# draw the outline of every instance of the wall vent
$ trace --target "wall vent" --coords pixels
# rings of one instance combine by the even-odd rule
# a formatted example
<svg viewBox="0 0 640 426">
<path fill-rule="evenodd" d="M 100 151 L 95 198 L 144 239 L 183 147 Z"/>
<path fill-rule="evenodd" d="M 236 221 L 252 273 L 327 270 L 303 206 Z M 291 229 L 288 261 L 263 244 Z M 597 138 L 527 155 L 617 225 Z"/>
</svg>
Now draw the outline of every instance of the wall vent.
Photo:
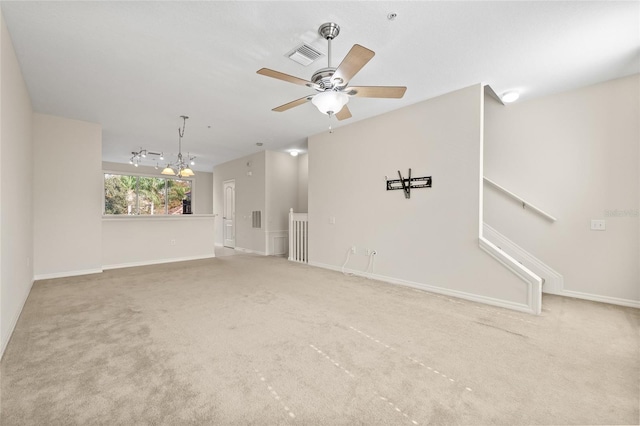
<svg viewBox="0 0 640 426">
<path fill-rule="evenodd" d="M 252 211 L 252 227 L 255 228 L 261 228 L 261 211 Z"/>
<path fill-rule="evenodd" d="M 308 66 L 316 60 L 324 55 L 323 53 L 314 48 L 306 44 L 302 44 L 297 47 L 291 51 L 286 54 L 287 57 L 296 62 L 304 66 Z"/>
</svg>

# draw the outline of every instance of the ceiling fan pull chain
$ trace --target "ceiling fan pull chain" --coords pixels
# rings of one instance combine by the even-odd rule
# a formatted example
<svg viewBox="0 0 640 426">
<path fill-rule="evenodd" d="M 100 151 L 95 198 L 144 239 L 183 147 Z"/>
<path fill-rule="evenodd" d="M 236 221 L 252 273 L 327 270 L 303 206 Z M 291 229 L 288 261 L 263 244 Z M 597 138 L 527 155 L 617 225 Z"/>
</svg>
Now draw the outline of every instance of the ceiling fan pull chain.
<svg viewBox="0 0 640 426">
<path fill-rule="evenodd" d="M 327 114 L 329 118 L 329 133 L 332 134 L 333 132 L 331 119 L 334 115 L 334 114 L 330 112 Z"/>
</svg>

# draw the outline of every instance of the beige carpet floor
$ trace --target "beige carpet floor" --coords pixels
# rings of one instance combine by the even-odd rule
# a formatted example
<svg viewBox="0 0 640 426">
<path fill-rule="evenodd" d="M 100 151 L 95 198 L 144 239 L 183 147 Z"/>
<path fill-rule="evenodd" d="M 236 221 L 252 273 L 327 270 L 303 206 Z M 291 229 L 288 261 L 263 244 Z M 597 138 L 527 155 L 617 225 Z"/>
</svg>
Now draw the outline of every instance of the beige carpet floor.
<svg viewBox="0 0 640 426">
<path fill-rule="evenodd" d="M 566 424 L 639 424 L 639 310 L 546 295 L 543 314 L 537 317 L 288 262 L 280 258 L 239 255 L 208 260 L 107 271 L 102 274 L 36 282 L 1 363 L 1 425 L 398 425 L 499 424 L 503 425 Z"/>
</svg>

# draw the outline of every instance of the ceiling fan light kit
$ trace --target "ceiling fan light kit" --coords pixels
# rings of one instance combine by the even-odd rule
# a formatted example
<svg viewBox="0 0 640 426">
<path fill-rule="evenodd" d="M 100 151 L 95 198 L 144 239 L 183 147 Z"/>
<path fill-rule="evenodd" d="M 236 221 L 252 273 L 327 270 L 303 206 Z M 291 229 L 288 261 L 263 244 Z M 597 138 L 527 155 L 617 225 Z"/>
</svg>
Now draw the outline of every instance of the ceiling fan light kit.
<svg viewBox="0 0 640 426">
<path fill-rule="evenodd" d="M 312 98 L 312 102 L 317 108 L 321 113 L 329 115 L 333 115 L 339 112 L 348 101 L 349 97 L 344 93 L 332 90 L 319 93 Z"/>
<path fill-rule="evenodd" d="M 351 96 L 375 98 L 402 98 L 406 90 L 405 86 L 376 86 L 348 87 L 349 82 L 374 56 L 375 52 L 357 44 L 353 46 L 337 68 L 331 66 L 331 41 L 340 34 L 340 27 L 335 23 L 329 22 L 322 24 L 317 31 L 328 42 L 328 67 L 317 70 L 312 76 L 310 80 L 306 80 L 270 69 L 264 68 L 257 71 L 258 74 L 288 82 L 313 88 L 318 93 L 309 95 L 274 108 L 273 111 L 283 112 L 310 101 L 322 113 L 330 116 L 334 116 L 339 120 L 347 119 L 352 116 L 346 105 Z"/>
</svg>

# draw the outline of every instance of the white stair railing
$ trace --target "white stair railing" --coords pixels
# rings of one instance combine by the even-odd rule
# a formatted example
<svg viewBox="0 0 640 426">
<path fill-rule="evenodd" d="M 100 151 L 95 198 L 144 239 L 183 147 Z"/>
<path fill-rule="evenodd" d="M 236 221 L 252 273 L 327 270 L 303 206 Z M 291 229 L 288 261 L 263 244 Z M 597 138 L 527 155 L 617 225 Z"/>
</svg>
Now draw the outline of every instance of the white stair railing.
<svg viewBox="0 0 640 426">
<path fill-rule="evenodd" d="M 291 207 L 289 214 L 289 255 L 288 260 L 303 263 L 308 263 L 308 213 L 294 213 Z"/>
</svg>

